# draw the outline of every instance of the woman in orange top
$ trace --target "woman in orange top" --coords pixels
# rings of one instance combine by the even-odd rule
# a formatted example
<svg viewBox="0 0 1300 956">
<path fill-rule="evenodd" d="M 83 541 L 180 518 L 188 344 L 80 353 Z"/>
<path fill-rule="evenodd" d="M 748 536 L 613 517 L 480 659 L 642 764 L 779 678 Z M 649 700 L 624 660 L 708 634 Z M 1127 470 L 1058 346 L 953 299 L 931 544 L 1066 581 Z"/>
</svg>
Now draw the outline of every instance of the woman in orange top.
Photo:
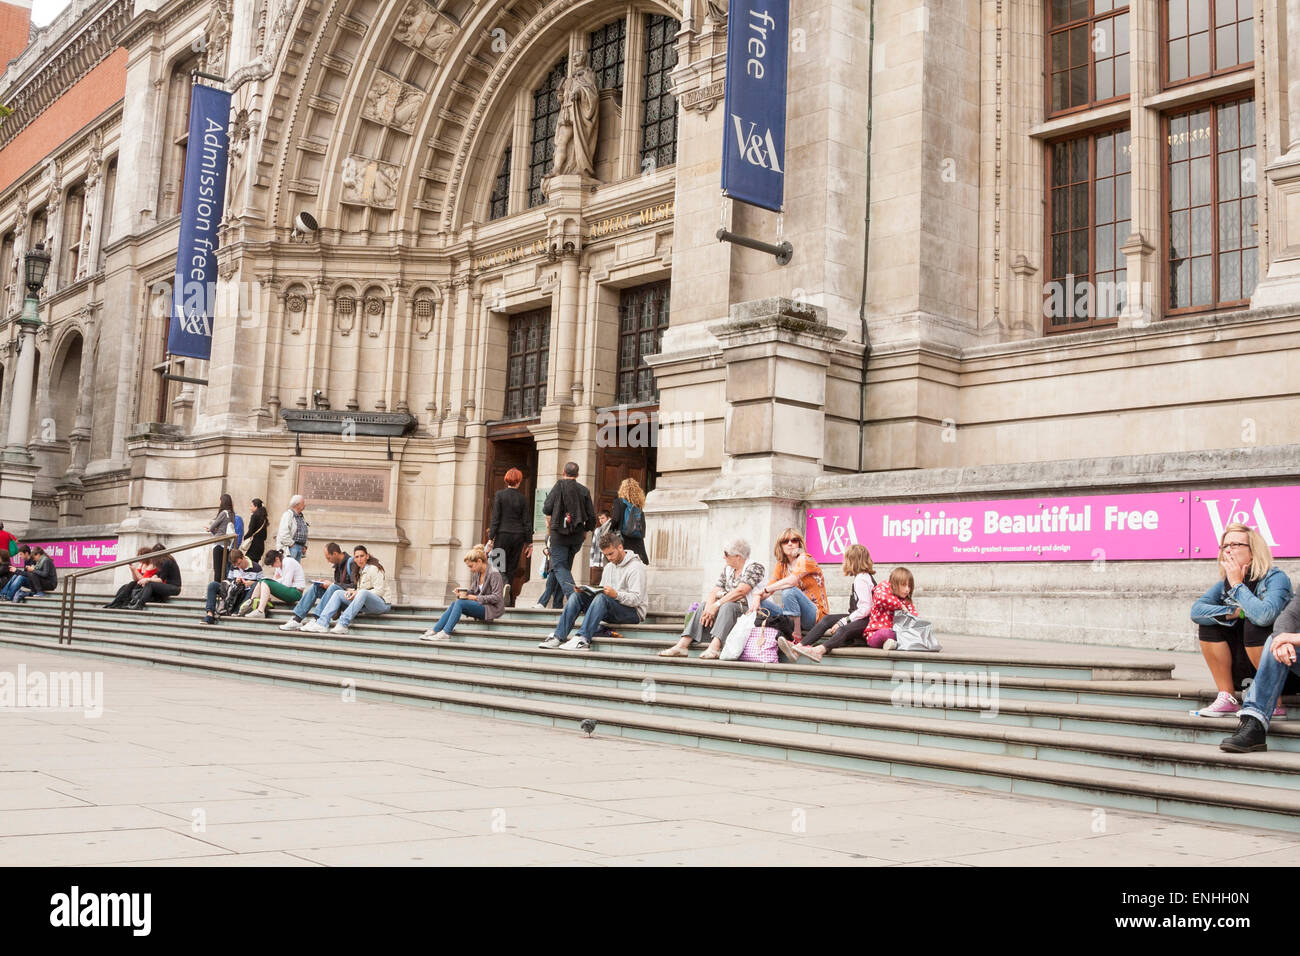
<svg viewBox="0 0 1300 956">
<path fill-rule="evenodd" d="M 756 593 L 763 607 L 776 614 L 785 614 L 796 618 L 796 643 L 801 632 L 811 629 L 829 610 L 823 574 L 819 566 L 804 550 L 805 540 L 795 528 L 787 528 L 780 535 L 774 551 L 777 563 L 771 581 Z M 765 600 L 778 595 L 775 600 Z"/>
</svg>

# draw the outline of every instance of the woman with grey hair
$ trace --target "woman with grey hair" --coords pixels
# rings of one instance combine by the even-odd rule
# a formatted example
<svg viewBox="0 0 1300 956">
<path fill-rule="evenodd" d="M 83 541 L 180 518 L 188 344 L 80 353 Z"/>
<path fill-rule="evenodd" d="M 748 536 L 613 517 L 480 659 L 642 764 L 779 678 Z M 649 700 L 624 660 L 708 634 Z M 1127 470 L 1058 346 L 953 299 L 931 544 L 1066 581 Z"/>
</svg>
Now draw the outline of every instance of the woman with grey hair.
<svg viewBox="0 0 1300 956">
<path fill-rule="evenodd" d="M 723 641 L 731 629 L 748 608 L 750 595 L 765 579 L 764 565 L 749 560 L 751 549 L 747 541 L 737 538 L 728 543 L 723 550 L 724 565 L 718 580 L 702 601 L 694 614 L 690 616 L 678 642 L 659 653 L 664 657 L 686 657 L 691 643 L 701 643 L 707 638 L 711 641 L 700 659 L 718 659 Z"/>
</svg>

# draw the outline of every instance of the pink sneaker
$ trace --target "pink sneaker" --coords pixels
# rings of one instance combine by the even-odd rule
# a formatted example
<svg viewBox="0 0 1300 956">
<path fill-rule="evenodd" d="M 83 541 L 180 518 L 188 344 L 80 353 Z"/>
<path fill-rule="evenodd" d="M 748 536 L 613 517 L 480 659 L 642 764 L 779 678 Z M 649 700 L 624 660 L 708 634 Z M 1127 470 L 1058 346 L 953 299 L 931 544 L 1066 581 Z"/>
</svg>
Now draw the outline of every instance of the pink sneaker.
<svg viewBox="0 0 1300 956">
<path fill-rule="evenodd" d="M 1230 693 L 1220 692 L 1212 704 L 1199 710 L 1197 715 L 1208 717 L 1225 717 L 1237 714 L 1240 709 L 1239 703 Z"/>
<path fill-rule="evenodd" d="M 1279 703 L 1275 708 L 1271 719 L 1287 719 L 1287 709 Z"/>
</svg>

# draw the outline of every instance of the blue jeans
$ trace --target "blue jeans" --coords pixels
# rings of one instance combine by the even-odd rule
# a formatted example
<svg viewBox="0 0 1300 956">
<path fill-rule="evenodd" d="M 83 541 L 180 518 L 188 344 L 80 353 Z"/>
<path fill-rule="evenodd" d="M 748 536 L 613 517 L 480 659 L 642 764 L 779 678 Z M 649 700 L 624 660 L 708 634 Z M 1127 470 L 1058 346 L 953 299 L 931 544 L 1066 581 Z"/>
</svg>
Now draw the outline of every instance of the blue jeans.
<svg viewBox="0 0 1300 956">
<path fill-rule="evenodd" d="M 575 587 L 571 569 L 575 556 L 581 548 L 581 543 L 575 547 L 564 544 L 551 544 L 552 576 L 557 582 L 566 601 L 574 593 Z"/>
<path fill-rule="evenodd" d="M 763 601 L 761 606 L 773 613 L 799 617 L 801 622 L 801 630 L 806 631 L 812 628 L 818 619 L 818 608 L 799 588 L 787 588 L 780 592 L 781 604 L 770 598 Z"/>
<path fill-rule="evenodd" d="M 29 584 L 28 578 L 24 572 L 15 572 L 0 591 L 0 594 L 4 599 L 12 601 L 17 594 L 20 588 Z"/>
<path fill-rule="evenodd" d="M 562 607 L 564 594 L 553 570 L 547 576 L 547 584 L 538 602 L 542 607 Z"/>
<path fill-rule="evenodd" d="M 584 617 L 579 633 L 582 640 L 589 644 L 603 623 L 637 623 L 641 620 L 638 612 L 603 594 L 593 597 L 585 592 L 575 591 L 567 601 L 554 634 L 563 641 L 567 638 L 580 614 Z"/>
<path fill-rule="evenodd" d="M 452 634 L 462 615 L 466 615 L 479 620 L 486 620 L 486 609 L 482 603 L 461 599 L 457 599 L 443 612 L 435 626 L 435 630 L 448 634 Z"/>
<path fill-rule="evenodd" d="M 322 611 L 326 602 L 335 593 L 343 590 L 338 584 L 332 584 L 327 588 L 317 583 L 312 583 L 304 591 L 293 612 L 293 619 L 301 621 Z"/>
<path fill-rule="evenodd" d="M 373 591 L 359 591 L 351 602 L 347 602 L 344 591 L 340 589 L 324 604 L 324 609 L 319 616 L 319 620 L 322 625 L 328 624 L 331 617 L 341 608 L 347 605 L 336 623 L 346 628 L 360 613 L 368 613 L 378 615 L 386 613 L 392 608 Z"/>
<path fill-rule="evenodd" d="M 300 562 L 305 554 L 306 546 L 305 545 L 293 544 L 289 550 L 289 556 Z"/>
<path fill-rule="evenodd" d="M 214 581 L 208 583 L 206 595 L 206 602 L 205 607 L 206 613 L 210 615 L 215 613 L 216 603 L 220 586 L 220 582 Z"/>
<path fill-rule="evenodd" d="M 1272 654 L 1273 637 L 1270 637 L 1263 647 L 1260 664 L 1253 682 L 1245 694 L 1240 714 L 1251 716 L 1258 720 L 1267 731 L 1272 716 L 1280 698 L 1289 673 L 1294 672 L 1300 675 L 1300 659 L 1289 667 L 1277 661 Z"/>
</svg>

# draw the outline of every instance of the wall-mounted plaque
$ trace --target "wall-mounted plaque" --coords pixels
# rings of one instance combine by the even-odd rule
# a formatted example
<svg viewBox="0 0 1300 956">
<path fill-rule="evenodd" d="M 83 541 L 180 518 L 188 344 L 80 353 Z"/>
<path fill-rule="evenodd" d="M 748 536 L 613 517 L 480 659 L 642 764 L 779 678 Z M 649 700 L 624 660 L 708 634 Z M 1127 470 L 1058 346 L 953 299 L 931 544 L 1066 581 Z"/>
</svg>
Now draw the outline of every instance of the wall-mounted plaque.
<svg viewBox="0 0 1300 956">
<path fill-rule="evenodd" d="M 367 469 L 303 465 L 298 472 L 297 492 L 305 497 L 309 510 L 329 509 L 382 512 L 390 511 L 389 494 L 391 475 L 389 469 Z"/>
</svg>

